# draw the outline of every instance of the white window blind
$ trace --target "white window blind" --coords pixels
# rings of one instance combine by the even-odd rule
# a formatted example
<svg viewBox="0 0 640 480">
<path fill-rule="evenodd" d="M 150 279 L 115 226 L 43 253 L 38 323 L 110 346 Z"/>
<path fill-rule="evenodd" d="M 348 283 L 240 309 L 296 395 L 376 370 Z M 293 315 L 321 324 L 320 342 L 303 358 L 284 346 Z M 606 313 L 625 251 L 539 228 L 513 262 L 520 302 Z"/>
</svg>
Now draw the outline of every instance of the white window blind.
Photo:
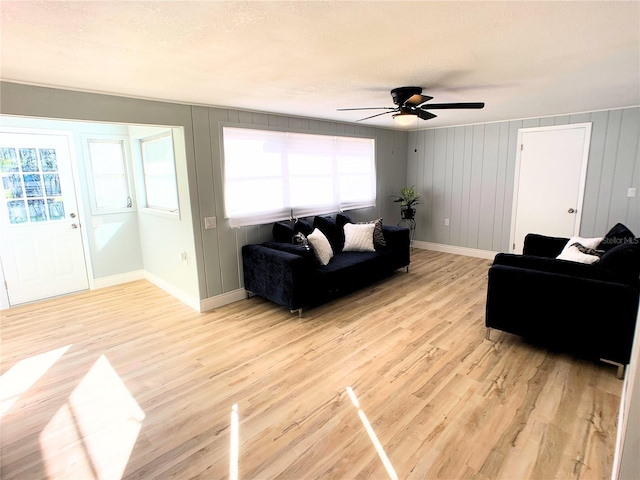
<svg viewBox="0 0 640 480">
<path fill-rule="evenodd" d="M 229 218 L 232 226 L 241 226 L 267 223 L 290 218 L 292 212 L 295 217 L 329 213 L 341 210 L 375 206 L 376 198 L 375 146 L 374 139 L 368 138 L 305 134 L 231 127 L 223 127 L 225 217 Z"/>
</svg>

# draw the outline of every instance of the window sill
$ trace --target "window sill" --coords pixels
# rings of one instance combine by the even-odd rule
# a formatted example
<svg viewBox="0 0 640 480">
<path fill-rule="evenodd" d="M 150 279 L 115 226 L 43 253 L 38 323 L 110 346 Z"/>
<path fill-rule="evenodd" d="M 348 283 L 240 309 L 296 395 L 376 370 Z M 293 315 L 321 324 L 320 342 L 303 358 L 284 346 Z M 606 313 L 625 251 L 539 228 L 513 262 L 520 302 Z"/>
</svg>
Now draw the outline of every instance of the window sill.
<svg viewBox="0 0 640 480">
<path fill-rule="evenodd" d="M 152 215 L 166 218 L 176 220 L 180 220 L 180 216 L 179 211 L 173 212 L 144 207 L 139 210 L 140 213 Z"/>
</svg>

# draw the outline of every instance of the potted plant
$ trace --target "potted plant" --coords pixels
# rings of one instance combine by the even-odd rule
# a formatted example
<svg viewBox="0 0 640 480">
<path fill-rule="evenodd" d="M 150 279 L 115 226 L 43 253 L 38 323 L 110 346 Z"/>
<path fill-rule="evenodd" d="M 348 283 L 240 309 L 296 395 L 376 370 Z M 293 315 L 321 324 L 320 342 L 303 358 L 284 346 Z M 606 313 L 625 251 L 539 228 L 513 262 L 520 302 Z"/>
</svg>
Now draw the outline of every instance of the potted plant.
<svg viewBox="0 0 640 480">
<path fill-rule="evenodd" d="M 393 195 L 392 198 L 395 198 L 394 202 L 401 204 L 401 217 L 404 219 L 413 219 L 415 216 L 415 205 L 419 204 L 418 199 L 420 198 L 421 194 L 415 191 L 415 185 L 409 187 L 406 186 L 401 188 L 400 195 Z"/>
</svg>

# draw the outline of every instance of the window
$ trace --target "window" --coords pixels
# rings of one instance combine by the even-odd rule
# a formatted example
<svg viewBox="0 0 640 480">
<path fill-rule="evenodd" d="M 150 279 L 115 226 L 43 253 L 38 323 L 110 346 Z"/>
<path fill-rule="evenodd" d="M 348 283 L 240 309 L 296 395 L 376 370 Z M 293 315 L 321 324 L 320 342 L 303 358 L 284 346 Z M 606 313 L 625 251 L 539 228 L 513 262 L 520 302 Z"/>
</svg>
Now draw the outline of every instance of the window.
<svg viewBox="0 0 640 480">
<path fill-rule="evenodd" d="M 9 223 L 16 224 L 43 222 L 64 220 L 65 216 L 56 149 L 50 148 L 12 148 L 0 147 L 0 170 Z"/>
<path fill-rule="evenodd" d="M 375 148 L 374 139 L 368 138 L 305 134 L 233 127 L 223 127 L 224 161 L 224 190 L 226 218 L 230 218 L 232 226 L 252 225 L 285 219 L 291 216 L 305 216 L 376 205 Z"/>
<path fill-rule="evenodd" d="M 167 132 L 160 135 L 141 139 L 140 143 L 147 208 L 165 211 L 174 213 L 178 211 L 178 199 L 176 181 L 173 144 L 171 132 Z"/>
<path fill-rule="evenodd" d="M 132 201 L 127 171 L 125 139 L 101 138 L 89 138 L 86 140 L 89 155 L 90 171 L 92 192 L 91 193 L 94 213 L 113 213 L 132 207 Z"/>
</svg>

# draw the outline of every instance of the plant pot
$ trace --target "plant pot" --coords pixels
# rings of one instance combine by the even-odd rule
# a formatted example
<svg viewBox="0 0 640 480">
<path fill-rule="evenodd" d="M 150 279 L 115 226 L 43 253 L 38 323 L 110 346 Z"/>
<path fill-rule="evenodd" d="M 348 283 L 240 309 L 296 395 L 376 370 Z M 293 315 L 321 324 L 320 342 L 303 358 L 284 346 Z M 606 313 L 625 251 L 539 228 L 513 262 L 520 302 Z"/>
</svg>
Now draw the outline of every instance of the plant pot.
<svg viewBox="0 0 640 480">
<path fill-rule="evenodd" d="M 416 210 L 415 208 L 407 207 L 403 208 L 401 208 L 401 218 L 404 219 L 414 219 Z"/>
</svg>

